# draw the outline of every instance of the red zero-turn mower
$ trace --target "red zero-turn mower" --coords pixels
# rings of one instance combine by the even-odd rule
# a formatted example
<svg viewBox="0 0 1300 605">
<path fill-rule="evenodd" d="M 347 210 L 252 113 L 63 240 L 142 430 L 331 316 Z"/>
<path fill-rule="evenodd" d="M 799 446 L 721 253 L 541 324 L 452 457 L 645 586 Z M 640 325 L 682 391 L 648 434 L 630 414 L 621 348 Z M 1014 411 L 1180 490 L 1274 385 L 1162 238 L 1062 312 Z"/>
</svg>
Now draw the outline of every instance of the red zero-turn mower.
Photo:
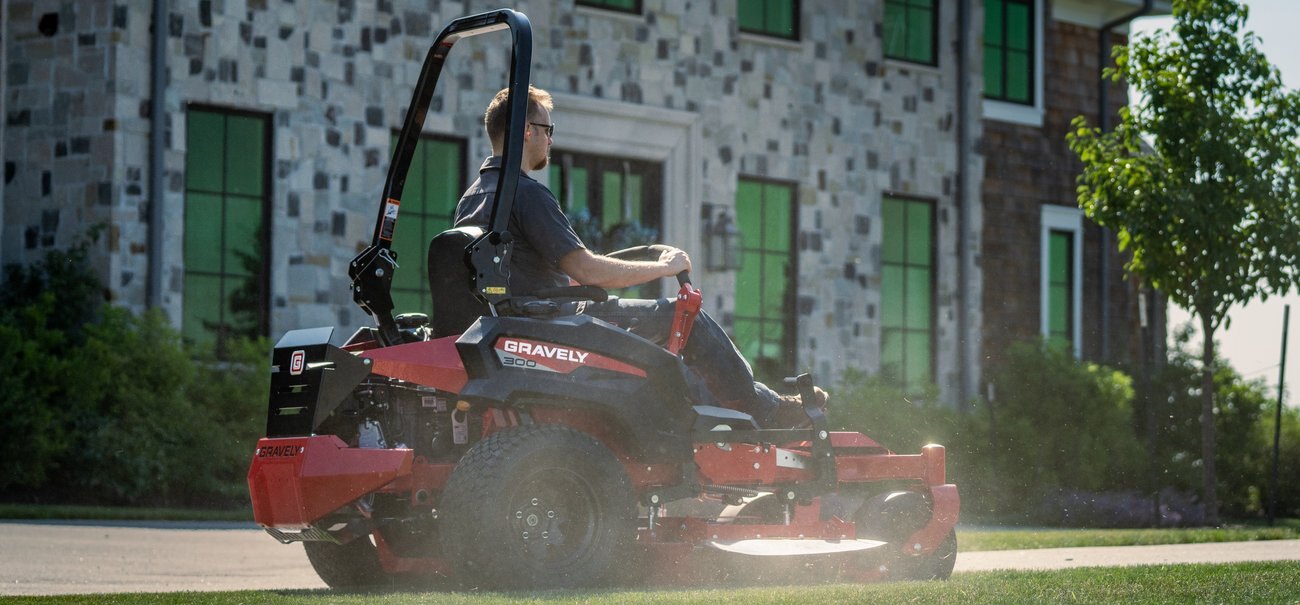
<svg viewBox="0 0 1300 605">
<path fill-rule="evenodd" d="M 332 327 L 286 332 L 274 349 L 266 436 L 258 445 L 247 477 L 256 521 L 282 543 L 303 542 L 310 562 L 326 583 L 339 589 L 409 577 L 451 577 L 466 586 L 533 588 L 584 586 L 626 581 L 675 582 L 685 579 L 775 581 L 779 570 L 797 570 L 793 579 L 947 578 L 954 565 L 959 501 L 956 486 L 946 482 L 944 447 L 930 444 L 917 455 L 897 455 L 859 433 L 831 432 L 821 408 L 806 406 L 810 429 L 761 430 L 749 414 L 690 401 L 680 351 L 702 299 L 685 274 L 679 276 L 676 333 L 666 348 L 588 316 L 559 314 L 556 299 L 603 299 L 600 289 L 580 287 L 513 298 L 507 287 L 512 235 L 506 230 L 520 169 L 531 50 L 531 29 L 524 14 L 504 10 L 457 19 L 440 32 L 427 56 L 389 169 L 372 243 L 352 261 L 349 272 L 355 300 L 378 324 L 355 332 L 342 348 L 331 345 Z M 434 314 L 393 315 L 390 287 L 396 265 L 392 245 L 404 183 L 438 76 L 453 45 L 462 38 L 507 29 L 513 42 L 504 166 L 489 230 L 462 227 L 439 234 L 430 244 L 428 264 Z M 810 377 L 793 378 L 805 402 L 816 401 Z"/>
</svg>

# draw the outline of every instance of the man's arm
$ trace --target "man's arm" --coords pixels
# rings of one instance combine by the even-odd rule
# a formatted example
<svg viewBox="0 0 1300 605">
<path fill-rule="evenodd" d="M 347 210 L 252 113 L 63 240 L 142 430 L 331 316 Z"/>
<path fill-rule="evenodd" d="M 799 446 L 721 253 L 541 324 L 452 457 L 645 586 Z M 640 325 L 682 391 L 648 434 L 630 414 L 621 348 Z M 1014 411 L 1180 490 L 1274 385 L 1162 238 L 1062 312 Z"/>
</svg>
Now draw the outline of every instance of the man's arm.
<svg viewBox="0 0 1300 605">
<path fill-rule="evenodd" d="M 595 254 L 585 248 L 581 248 L 570 252 L 561 258 L 559 265 L 560 270 L 582 285 L 588 285 L 614 289 L 638 285 L 663 277 L 674 276 L 682 271 L 689 271 L 691 267 L 690 259 L 684 251 L 674 248 L 670 248 L 662 252 L 659 259 L 654 261 L 632 261 L 612 258 Z"/>
</svg>

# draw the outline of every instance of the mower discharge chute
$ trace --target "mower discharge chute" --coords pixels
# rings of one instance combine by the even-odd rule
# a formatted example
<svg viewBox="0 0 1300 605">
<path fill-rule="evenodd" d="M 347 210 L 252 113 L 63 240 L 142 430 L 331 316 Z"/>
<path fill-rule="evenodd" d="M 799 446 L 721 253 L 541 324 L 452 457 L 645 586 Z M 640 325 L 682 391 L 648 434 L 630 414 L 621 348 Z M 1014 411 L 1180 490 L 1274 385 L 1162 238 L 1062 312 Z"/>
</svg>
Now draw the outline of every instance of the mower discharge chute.
<svg viewBox="0 0 1300 605">
<path fill-rule="evenodd" d="M 761 430 L 750 415 L 735 410 L 692 404 L 679 352 L 701 300 L 686 274 L 679 275 L 677 337 L 665 348 L 592 317 L 559 314 L 554 298 L 604 299 L 603 290 L 579 287 L 525 297 L 511 295 L 507 285 L 512 236 L 506 229 L 520 167 L 531 52 L 531 29 L 524 14 L 503 10 L 458 19 L 442 30 L 429 51 L 394 152 L 371 244 L 352 261 L 349 272 L 355 300 L 377 323 L 354 333 L 342 347 L 331 345 L 331 327 L 290 331 L 274 347 L 266 437 L 259 441 L 248 475 L 255 520 L 280 542 L 303 542 L 310 561 L 325 583 L 341 589 L 407 577 L 450 577 L 468 585 L 516 588 L 589 586 L 634 578 L 663 583 L 728 575 L 741 582 L 785 579 L 778 570 L 799 569 L 798 582 L 812 561 L 823 579 L 946 578 L 954 567 L 959 497 L 946 479 L 944 448 L 933 444 L 914 455 L 897 455 L 862 434 L 829 431 L 823 409 L 807 406 L 810 429 Z M 396 264 L 392 247 L 405 179 L 432 94 L 447 54 L 461 38 L 507 29 L 514 39 L 502 175 L 489 228 L 455 228 L 433 238 L 428 257 L 434 316 L 394 315 L 389 289 Z M 793 378 L 805 401 L 816 401 L 810 377 Z M 658 256 L 654 246 L 615 254 Z"/>
</svg>

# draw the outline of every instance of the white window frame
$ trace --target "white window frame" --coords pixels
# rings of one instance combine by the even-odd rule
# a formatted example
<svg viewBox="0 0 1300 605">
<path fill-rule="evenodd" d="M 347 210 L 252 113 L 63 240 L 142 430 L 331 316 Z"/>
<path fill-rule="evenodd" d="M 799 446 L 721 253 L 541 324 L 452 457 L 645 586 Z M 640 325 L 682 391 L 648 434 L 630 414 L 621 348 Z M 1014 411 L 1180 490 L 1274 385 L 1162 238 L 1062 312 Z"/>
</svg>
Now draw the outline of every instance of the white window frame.
<svg viewBox="0 0 1300 605">
<path fill-rule="evenodd" d="M 1042 128 L 1044 121 L 1045 110 L 1044 91 L 1044 31 L 1045 13 L 1044 0 L 1034 0 L 1034 68 L 1033 79 L 1034 105 L 1029 105 L 989 99 L 982 96 L 984 118 L 994 120 Z"/>
<path fill-rule="evenodd" d="M 552 92 L 555 107 L 551 117 L 556 126 L 553 142 L 555 148 L 662 163 L 664 184 L 662 209 L 663 231 L 662 242 L 688 249 L 686 243 L 700 241 L 699 222 L 690 218 L 699 216 L 703 185 L 700 168 L 701 130 L 699 115 L 695 113 Z M 531 176 L 548 185 L 549 171 L 535 171 Z"/>
<path fill-rule="evenodd" d="M 1071 296 L 1072 315 L 1070 328 L 1073 353 L 1076 358 L 1081 358 L 1082 310 L 1082 277 L 1083 213 L 1079 208 L 1045 204 L 1041 209 L 1040 252 L 1040 331 L 1044 338 L 1049 336 L 1050 246 L 1050 236 L 1053 231 L 1071 232 L 1073 241 L 1071 276 L 1074 286 Z"/>
</svg>

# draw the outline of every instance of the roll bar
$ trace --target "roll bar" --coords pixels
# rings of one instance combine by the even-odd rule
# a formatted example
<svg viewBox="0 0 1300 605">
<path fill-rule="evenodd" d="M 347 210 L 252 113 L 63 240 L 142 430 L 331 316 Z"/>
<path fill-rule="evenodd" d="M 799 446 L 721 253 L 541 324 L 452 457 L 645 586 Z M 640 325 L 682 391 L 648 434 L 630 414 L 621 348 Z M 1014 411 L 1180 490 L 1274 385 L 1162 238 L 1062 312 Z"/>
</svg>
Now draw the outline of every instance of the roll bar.
<svg viewBox="0 0 1300 605">
<path fill-rule="evenodd" d="M 380 343 L 386 346 L 401 343 L 401 337 L 392 316 L 391 280 L 397 265 L 391 247 L 405 183 L 433 93 L 447 56 L 454 44 L 464 38 L 507 29 L 512 33 L 512 47 L 506 129 L 500 183 L 494 197 L 489 229 L 468 247 L 466 261 L 473 272 L 472 290 L 496 314 L 496 304 L 509 298 L 508 281 L 512 238 L 507 229 L 521 168 L 524 131 L 526 127 L 532 43 L 531 26 L 525 15 L 509 8 L 455 19 L 437 36 L 426 57 L 393 154 L 380 202 L 371 244 L 351 261 L 349 268 L 354 301 L 376 320 Z"/>
</svg>

